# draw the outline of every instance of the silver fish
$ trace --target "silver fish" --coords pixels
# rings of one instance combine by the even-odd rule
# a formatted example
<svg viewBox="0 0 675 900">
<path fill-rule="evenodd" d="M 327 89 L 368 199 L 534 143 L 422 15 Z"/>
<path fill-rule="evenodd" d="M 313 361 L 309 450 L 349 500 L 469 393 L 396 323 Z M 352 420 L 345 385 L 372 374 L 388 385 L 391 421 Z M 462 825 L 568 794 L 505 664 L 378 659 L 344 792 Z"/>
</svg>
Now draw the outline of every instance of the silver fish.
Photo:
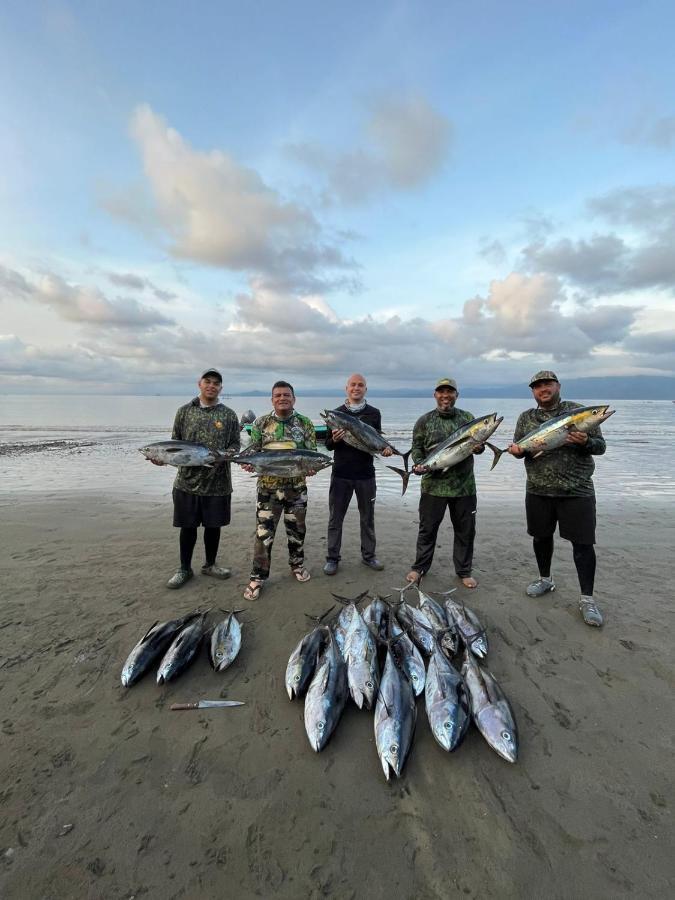
<svg viewBox="0 0 675 900">
<path fill-rule="evenodd" d="M 616 411 L 609 409 L 609 405 L 597 405 L 576 408 L 549 420 L 527 434 L 516 443 L 519 448 L 535 458 L 560 447 L 565 443 L 569 432 L 577 431 L 586 433 L 598 427 Z M 506 449 L 496 451 L 492 467 L 496 465 Z"/>
<path fill-rule="evenodd" d="M 396 640 L 392 642 L 392 651 L 399 665 L 403 668 L 411 682 L 415 696 L 419 696 L 425 688 L 426 672 L 424 661 L 418 649 L 408 635 L 407 635 L 394 620 L 391 627 L 391 634 Z"/>
<path fill-rule="evenodd" d="M 419 465 L 425 467 L 430 471 L 444 471 L 458 464 L 471 455 L 476 447 L 486 443 L 502 422 L 504 417 L 498 417 L 497 412 L 473 419 L 455 431 L 433 449 Z M 497 448 L 487 444 L 494 453 L 498 452 Z"/>
<path fill-rule="evenodd" d="M 367 594 L 366 590 L 354 598 L 347 598 L 333 593 L 332 596 L 340 602 L 343 606 L 333 625 L 334 634 L 340 650 L 344 657 L 344 652 L 347 634 L 351 625 L 353 616 L 357 611 L 357 605 Z"/>
<path fill-rule="evenodd" d="M 478 729 L 492 749 L 508 762 L 515 763 L 518 755 L 518 739 L 517 728 L 512 708 L 493 675 L 479 666 L 471 652 L 466 648 L 464 655 L 462 673 L 470 698 L 472 715 Z"/>
<path fill-rule="evenodd" d="M 416 719 L 416 708 L 414 691 L 407 676 L 397 664 L 390 648 L 388 648 L 385 665 L 375 708 L 374 721 L 374 728 L 376 747 L 386 779 L 389 780 L 390 774 L 400 776 L 412 744 Z"/>
<path fill-rule="evenodd" d="M 403 629 L 412 639 L 416 645 L 427 657 L 433 653 L 433 637 L 434 627 L 427 617 L 424 611 L 401 600 L 396 606 L 395 611 L 396 618 Z"/>
<path fill-rule="evenodd" d="M 485 631 L 481 626 L 476 614 L 466 606 L 462 605 L 451 599 L 445 599 L 445 608 L 449 621 L 454 621 L 462 641 L 478 658 L 486 658 L 488 651 L 488 640 Z"/>
<path fill-rule="evenodd" d="M 178 467 L 190 467 L 199 466 L 212 467 L 217 464 L 232 461 L 235 452 L 227 453 L 209 449 L 201 444 L 184 441 L 174 441 L 170 440 L 153 443 L 138 449 L 147 459 Z"/>
<path fill-rule="evenodd" d="M 161 685 L 167 682 L 183 672 L 195 658 L 203 636 L 203 627 L 208 611 L 205 611 L 196 619 L 182 629 L 166 652 L 160 664 L 157 674 L 157 683 Z"/>
<path fill-rule="evenodd" d="M 240 623 L 236 617 L 236 613 L 242 610 L 235 610 L 231 611 L 224 610 L 227 614 L 226 618 L 214 627 L 209 645 L 209 657 L 213 668 L 217 671 L 223 671 L 231 665 L 240 651 L 242 640 Z"/>
<path fill-rule="evenodd" d="M 312 450 L 298 449 L 281 449 L 279 450 L 263 450 L 247 452 L 232 457 L 232 461 L 242 465 L 249 465 L 253 467 L 258 475 L 270 475 L 289 478 L 305 475 L 311 472 L 316 472 L 333 464 L 332 460 L 329 456 Z"/>
<path fill-rule="evenodd" d="M 122 685 L 126 687 L 132 686 L 166 650 L 180 630 L 188 623 L 200 615 L 198 612 L 192 612 L 181 618 L 160 623 L 155 622 L 133 648 L 124 664 L 121 676 Z"/>
<path fill-rule="evenodd" d="M 363 611 L 362 617 L 367 626 L 376 639 L 386 640 L 387 634 L 388 620 L 390 609 L 384 598 L 377 596 L 376 595 Z"/>
<path fill-rule="evenodd" d="M 452 620 L 448 620 L 443 606 L 415 585 L 419 598 L 419 607 L 426 616 L 440 640 L 441 646 L 446 655 L 450 658 L 457 652 L 458 643 L 455 625 Z"/>
<path fill-rule="evenodd" d="M 379 672 L 376 640 L 365 623 L 358 609 L 354 606 L 342 653 L 347 665 L 349 691 L 354 701 L 359 708 L 371 709 L 379 687 Z"/>
<path fill-rule="evenodd" d="M 303 637 L 290 656 L 286 669 L 285 684 L 288 695 L 291 700 L 295 697 L 301 697 L 306 691 L 317 666 L 318 657 L 330 636 L 330 627 L 319 625 Z"/>
<path fill-rule="evenodd" d="M 320 655 L 317 668 L 311 681 L 305 698 L 304 719 L 306 732 L 312 748 L 318 753 L 324 748 L 338 723 L 348 696 L 347 672 L 346 666 L 333 634 L 329 630 L 326 643 Z"/>
<path fill-rule="evenodd" d="M 437 641 L 429 663 L 426 678 L 425 703 L 428 720 L 434 737 L 441 747 L 447 751 L 454 751 L 464 737 L 470 722 L 470 712 L 469 701 L 462 677 L 450 662 Z"/>
</svg>

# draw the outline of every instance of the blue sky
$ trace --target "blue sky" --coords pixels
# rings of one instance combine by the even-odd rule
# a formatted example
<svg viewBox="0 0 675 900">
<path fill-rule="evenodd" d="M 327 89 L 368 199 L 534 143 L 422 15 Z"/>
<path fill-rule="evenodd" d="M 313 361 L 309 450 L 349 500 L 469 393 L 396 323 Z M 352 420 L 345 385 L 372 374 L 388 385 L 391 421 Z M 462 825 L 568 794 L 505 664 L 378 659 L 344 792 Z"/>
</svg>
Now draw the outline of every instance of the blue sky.
<svg viewBox="0 0 675 900">
<path fill-rule="evenodd" d="M 674 373 L 675 77 L 671 60 L 675 10 L 670 3 L 208 3 L 6 3 L 0 7 L 0 172 L 0 389 L 139 391 L 152 380 L 152 392 L 180 390 L 204 364 L 222 365 L 232 390 L 263 387 L 284 374 L 304 386 L 332 386 L 357 369 L 380 387 L 418 386 L 446 372 L 473 384 L 511 383 L 550 363 L 564 376 Z"/>
</svg>

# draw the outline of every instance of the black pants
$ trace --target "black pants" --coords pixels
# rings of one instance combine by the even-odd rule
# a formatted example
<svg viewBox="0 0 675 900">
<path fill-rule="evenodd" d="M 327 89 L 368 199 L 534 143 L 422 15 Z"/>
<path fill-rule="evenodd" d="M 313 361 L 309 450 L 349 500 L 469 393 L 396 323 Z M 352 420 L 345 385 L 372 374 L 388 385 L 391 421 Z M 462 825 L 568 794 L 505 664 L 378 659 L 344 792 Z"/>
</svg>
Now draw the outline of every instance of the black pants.
<svg viewBox="0 0 675 900">
<path fill-rule="evenodd" d="M 477 500 L 476 496 L 450 497 L 438 497 L 423 492 L 420 497 L 419 510 L 419 527 L 416 558 L 412 568 L 421 574 L 425 574 L 430 569 L 434 554 L 438 532 L 446 511 L 448 508 L 454 532 L 453 553 L 453 561 L 456 574 L 460 577 L 465 577 L 471 574 L 475 533 Z"/>
<path fill-rule="evenodd" d="M 360 520 L 361 553 L 364 560 L 371 560 L 375 558 L 376 541 L 374 523 L 374 510 L 376 491 L 376 479 L 346 479 L 332 476 L 329 493 L 329 519 L 327 541 L 327 560 L 339 561 L 342 535 L 343 522 L 353 495 L 356 494 Z"/>
</svg>

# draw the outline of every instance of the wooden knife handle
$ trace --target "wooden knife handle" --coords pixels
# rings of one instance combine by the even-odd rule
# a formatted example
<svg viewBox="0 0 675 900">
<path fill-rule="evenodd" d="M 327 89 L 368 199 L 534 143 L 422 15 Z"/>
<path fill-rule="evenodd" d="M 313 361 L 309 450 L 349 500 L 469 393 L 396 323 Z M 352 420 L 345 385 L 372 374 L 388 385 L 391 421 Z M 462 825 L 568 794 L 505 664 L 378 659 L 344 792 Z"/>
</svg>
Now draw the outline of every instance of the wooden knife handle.
<svg viewBox="0 0 675 900">
<path fill-rule="evenodd" d="M 170 706 L 170 711 L 185 710 L 191 710 L 200 708 L 198 703 L 175 703 Z"/>
</svg>

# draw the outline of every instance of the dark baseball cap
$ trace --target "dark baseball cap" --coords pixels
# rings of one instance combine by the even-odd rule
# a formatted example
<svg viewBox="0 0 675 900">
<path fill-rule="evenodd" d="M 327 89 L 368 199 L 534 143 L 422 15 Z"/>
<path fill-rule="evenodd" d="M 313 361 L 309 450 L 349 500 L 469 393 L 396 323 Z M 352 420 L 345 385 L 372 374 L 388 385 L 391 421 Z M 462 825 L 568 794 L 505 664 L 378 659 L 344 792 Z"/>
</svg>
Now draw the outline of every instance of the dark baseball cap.
<svg viewBox="0 0 675 900">
<path fill-rule="evenodd" d="M 435 390 L 445 387 L 453 389 L 456 391 L 458 390 L 457 384 L 455 380 L 450 378 L 442 378 L 437 381 L 435 386 Z"/>
<path fill-rule="evenodd" d="M 223 380 L 221 373 L 216 369 L 211 367 L 204 371 L 200 377 L 200 380 L 208 376 L 213 376 L 217 378 L 222 384 Z"/>
<path fill-rule="evenodd" d="M 532 376 L 529 382 L 529 386 L 531 387 L 538 382 L 551 380 L 552 381 L 558 382 L 559 380 L 557 376 L 553 371 L 549 370 L 540 370 Z"/>
</svg>

